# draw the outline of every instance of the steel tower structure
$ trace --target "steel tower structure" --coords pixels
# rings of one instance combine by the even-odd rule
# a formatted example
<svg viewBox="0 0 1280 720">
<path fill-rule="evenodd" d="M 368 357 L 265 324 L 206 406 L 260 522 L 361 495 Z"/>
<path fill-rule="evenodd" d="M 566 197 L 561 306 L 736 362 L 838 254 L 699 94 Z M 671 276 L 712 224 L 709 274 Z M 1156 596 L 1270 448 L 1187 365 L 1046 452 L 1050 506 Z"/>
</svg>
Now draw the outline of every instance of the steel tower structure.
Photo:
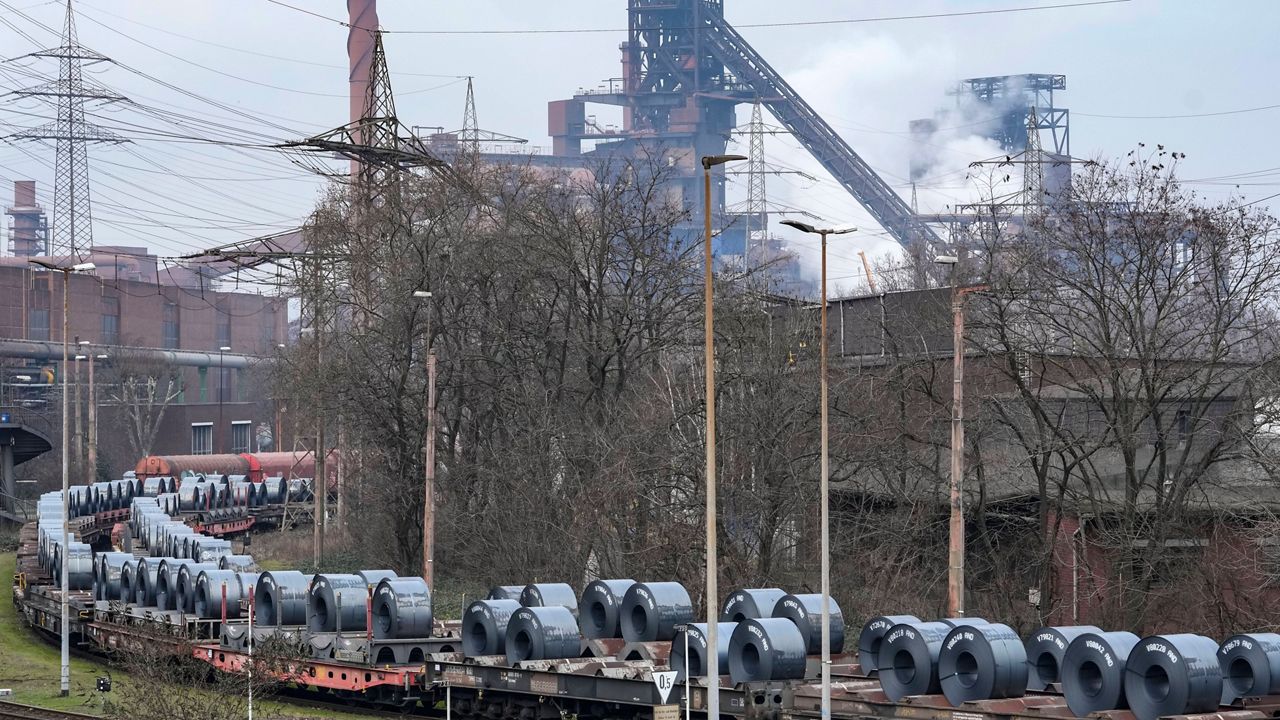
<svg viewBox="0 0 1280 720">
<path fill-rule="evenodd" d="M 931 229 L 918 222 L 910 207 L 724 18 L 724 0 L 628 0 L 628 36 L 622 47 L 623 77 L 610 80 L 602 90 L 577 93 L 572 99 L 550 103 L 549 124 L 556 155 L 581 155 L 583 141 L 597 141 L 596 153 L 622 151 L 629 142 L 665 147 L 676 166 L 686 171 L 682 180 L 685 198 L 697 198 L 697 160 L 699 156 L 722 154 L 734 126 L 735 106 L 760 100 L 834 178 L 897 240 L 916 256 L 925 253 L 940 241 Z M 586 119 L 585 106 L 588 102 L 623 106 L 625 115 L 621 131 L 604 131 Z M 722 179 L 713 190 L 719 208 L 723 209 L 724 188 Z"/>
<path fill-rule="evenodd" d="M 126 99 L 96 84 L 84 82 L 82 65 L 111 61 L 106 57 L 79 44 L 71 0 L 67 0 L 62 42 L 61 46 L 32 53 L 26 57 L 56 58 L 59 62 L 59 77 L 56 81 L 15 91 L 18 96 L 56 98 L 57 118 L 54 122 L 13 134 L 15 138 L 35 140 L 54 140 L 56 144 L 54 221 L 49 255 L 76 258 L 84 254 L 93 246 L 90 185 L 87 148 L 90 143 L 122 143 L 128 140 L 85 120 L 85 101 L 113 102 Z"/>
</svg>

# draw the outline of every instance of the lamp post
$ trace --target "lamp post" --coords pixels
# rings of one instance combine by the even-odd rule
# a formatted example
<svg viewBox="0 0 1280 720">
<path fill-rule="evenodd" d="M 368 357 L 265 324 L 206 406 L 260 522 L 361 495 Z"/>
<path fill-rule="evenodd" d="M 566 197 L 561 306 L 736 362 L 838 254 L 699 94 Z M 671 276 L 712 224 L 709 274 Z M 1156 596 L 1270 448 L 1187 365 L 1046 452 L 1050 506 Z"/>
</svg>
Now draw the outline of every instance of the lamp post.
<svg viewBox="0 0 1280 720">
<path fill-rule="evenodd" d="M 829 512 L 829 416 L 828 406 L 827 253 L 828 236 L 855 232 L 856 228 L 818 228 L 796 220 L 786 219 L 781 223 L 807 233 L 820 235 L 821 240 L 820 321 L 820 521 L 821 627 L 821 718 L 829 720 L 831 713 L 831 692 L 830 669 L 831 664 L 830 617 L 830 549 Z"/>
<path fill-rule="evenodd" d="M 729 162 L 749 159 L 740 155 L 716 155 L 701 157 L 704 174 L 704 214 L 705 224 L 704 247 L 704 353 L 705 375 L 706 431 L 705 445 L 706 521 L 706 585 L 707 637 L 709 645 L 707 676 L 709 681 L 707 712 L 709 720 L 719 720 L 719 695 L 720 673 L 717 649 L 718 599 L 715 474 L 716 463 L 714 329 L 711 182 L 711 168 Z"/>
<path fill-rule="evenodd" d="M 63 266 L 42 258 L 31 258 L 31 263 L 63 274 L 62 355 L 61 373 L 62 397 L 62 426 L 61 430 L 62 462 L 61 492 L 62 498 L 62 547 L 64 556 L 60 576 L 61 656 L 60 693 L 63 697 L 69 695 L 70 681 L 69 642 L 69 564 L 66 560 L 69 543 L 69 418 L 67 376 L 68 355 L 69 309 L 69 275 L 73 272 L 89 272 L 97 267 L 92 263 L 81 263 L 69 266 Z"/>
<path fill-rule="evenodd" d="M 97 402 L 95 384 L 95 368 L 96 360 L 104 360 L 109 358 L 107 354 L 90 354 L 89 365 L 88 448 L 88 460 L 91 482 L 97 478 L 97 445 L 98 437 L 97 414 Z"/>
<path fill-rule="evenodd" d="M 219 346 L 219 372 L 218 395 L 218 425 L 217 429 L 218 449 L 219 454 L 225 453 L 225 440 L 223 424 L 223 401 L 225 390 L 225 382 L 224 353 L 232 349 L 228 346 Z"/>
<path fill-rule="evenodd" d="M 429 587 L 433 587 L 434 551 L 434 522 L 435 500 L 434 488 L 436 459 L 435 455 L 436 433 L 435 421 L 436 411 L 436 360 L 431 332 L 431 324 L 433 305 L 433 294 L 429 291 L 417 290 L 412 293 L 413 297 L 425 301 L 427 310 L 426 332 L 428 353 L 427 362 L 427 374 L 426 435 L 424 445 L 424 506 L 423 515 L 422 576 Z"/>
<path fill-rule="evenodd" d="M 949 267 L 951 306 L 953 320 L 953 388 L 950 448 L 950 517 L 948 559 L 948 591 L 947 612 L 950 617 L 964 617 L 965 611 L 965 532 L 961 486 L 964 471 L 963 460 L 964 429 L 963 422 L 964 317 L 961 293 L 957 285 L 956 269 L 958 256 L 937 256 L 933 262 Z"/>
</svg>

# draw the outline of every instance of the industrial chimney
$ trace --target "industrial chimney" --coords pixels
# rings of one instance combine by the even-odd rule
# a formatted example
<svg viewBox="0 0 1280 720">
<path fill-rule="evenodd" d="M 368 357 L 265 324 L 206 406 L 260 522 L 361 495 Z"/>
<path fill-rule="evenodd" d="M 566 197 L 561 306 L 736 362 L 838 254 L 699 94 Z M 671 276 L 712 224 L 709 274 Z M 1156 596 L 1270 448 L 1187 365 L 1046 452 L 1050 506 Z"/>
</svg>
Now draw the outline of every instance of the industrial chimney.
<svg viewBox="0 0 1280 720">
<path fill-rule="evenodd" d="M 36 183 L 32 180 L 19 180 L 14 182 L 14 202 L 5 211 L 11 218 L 10 250 L 15 257 L 33 257 L 47 252 L 48 244 L 48 232 L 47 217 L 43 209 L 36 201 Z"/>
<path fill-rule="evenodd" d="M 347 44 L 349 63 L 349 120 L 353 123 L 364 117 L 366 108 L 371 66 L 374 52 L 375 42 L 374 32 L 379 26 L 376 4 L 376 0 L 347 0 L 350 27 Z M 358 173 L 359 163 L 353 159 L 350 171 L 353 176 Z M 363 142 L 364 138 L 356 137 L 356 142 Z"/>
</svg>

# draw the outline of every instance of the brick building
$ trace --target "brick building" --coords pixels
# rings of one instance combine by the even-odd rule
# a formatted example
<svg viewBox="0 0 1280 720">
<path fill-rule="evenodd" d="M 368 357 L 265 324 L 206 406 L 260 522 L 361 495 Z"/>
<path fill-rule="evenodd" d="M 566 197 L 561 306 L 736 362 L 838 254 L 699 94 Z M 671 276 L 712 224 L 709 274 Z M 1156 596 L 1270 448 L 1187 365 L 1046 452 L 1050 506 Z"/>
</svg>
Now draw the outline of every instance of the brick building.
<svg viewBox="0 0 1280 720">
<path fill-rule="evenodd" d="M 67 287 L 69 339 L 73 344 L 71 352 L 108 356 L 96 363 L 101 471 L 115 476 L 138 461 L 120 431 L 131 418 L 108 384 L 123 363 L 158 363 L 176 374 L 176 391 L 166 407 L 151 450 L 156 454 L 234 452 L 282 448 L 280 408 L 264 391 L 262 364 L 277 355 L 287 339 L 287 300 L 249 292 L 213 291 L 211 281 L 189 272 L 180 275 L 158 268 L 157 259 L 140 248 L 96 248 L 89 259 L 97 266 L 90 274 L 71 273 Z M 0 257 L 0 404 L 45 427 L 57 447 L 60 413 L 57 379 L 62 349 L 64 274 L 32 265 L 26 257 Z M 88 402 L 88 360 L 70 363 L 69 379 L 82 405 Z M 77 426 L 83 428 L 87 412 L 82 408 Z M 92 343 L 83 349 L 73 343 L 81 341 Z"/>
</svg>

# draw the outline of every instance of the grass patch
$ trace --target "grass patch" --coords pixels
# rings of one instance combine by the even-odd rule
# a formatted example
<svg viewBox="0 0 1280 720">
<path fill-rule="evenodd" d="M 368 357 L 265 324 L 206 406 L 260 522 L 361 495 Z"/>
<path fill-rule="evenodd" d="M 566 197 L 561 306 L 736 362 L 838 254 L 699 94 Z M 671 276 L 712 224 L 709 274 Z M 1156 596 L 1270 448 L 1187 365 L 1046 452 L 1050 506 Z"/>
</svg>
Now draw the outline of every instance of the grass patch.
<svg viewBox="0 0 1280 720">
<path fill-rule="evenodd" d="M 71 694 L 66 697 L 60 696 L 60 650 L 29 628 L 19 616 L 10 596 L 0 601 L 0 688 L 12 688 L 14 701 L 53 709 L 97 713 L 100 709 L 95 684 L 96 678 L 109 672 L 105 663 L 94 663 L 72 656 L 71 661 Z M 0 554 L 0 578 L 12 578 L 16 570 L 16 556 L 12 553 Z M 120 673 L 112 672 L 113 677 L 120 677 Z"/>
</svg>

